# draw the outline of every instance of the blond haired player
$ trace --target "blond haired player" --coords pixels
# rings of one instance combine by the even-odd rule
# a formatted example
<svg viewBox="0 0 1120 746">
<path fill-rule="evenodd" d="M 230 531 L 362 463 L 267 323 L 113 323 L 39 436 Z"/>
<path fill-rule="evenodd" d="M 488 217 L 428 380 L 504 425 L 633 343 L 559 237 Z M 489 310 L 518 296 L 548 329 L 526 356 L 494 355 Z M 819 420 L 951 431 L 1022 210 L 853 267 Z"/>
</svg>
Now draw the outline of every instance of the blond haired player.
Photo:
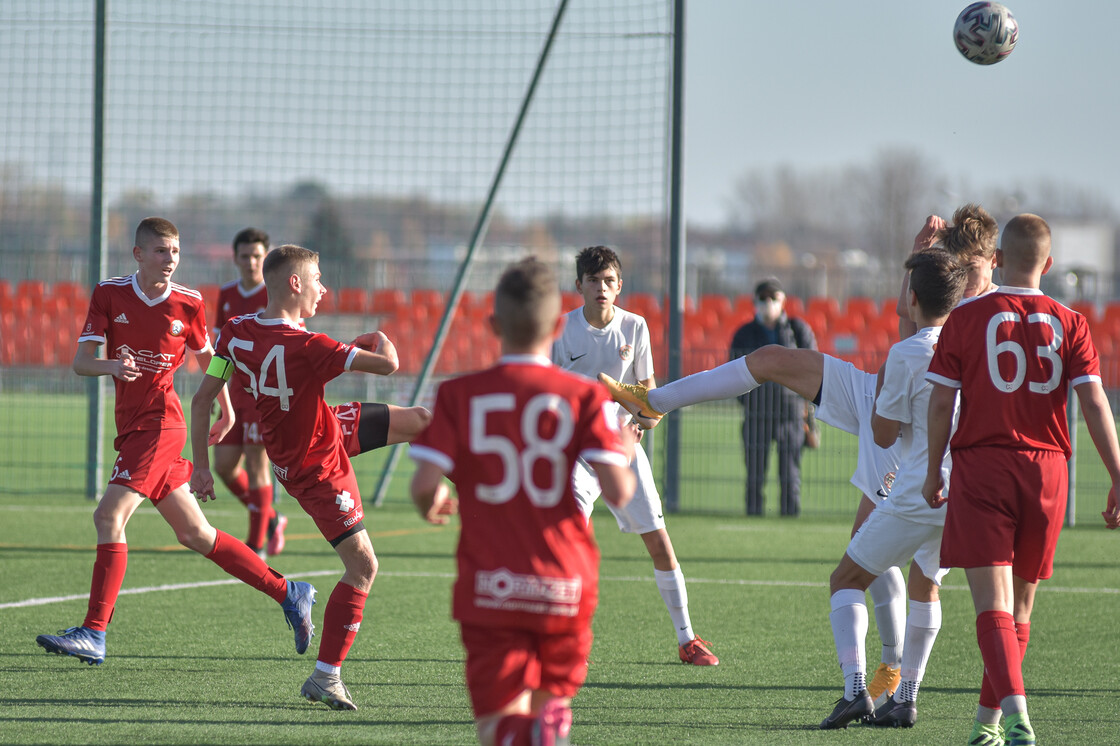
<svg viewBox="0 0 1120 746">
<path fill-rule="evenodd" d="M 197 467 L 190 483 L 203 501 L 214 498 L 204 427 L 214 398 L 221 393 L 227 381 L 251 391 L 260 420 L 262 439 L 278 480 L 314 521 L 342 561 L 344 572 L 327 602 L 315 670 L 300 689 L 303 697 L 338 710 L 358 709 L 340 676 L 342 664 L 356 637 L 378 565 L 364 521 L 364 511 L 350 457 L 385 445 L 407 441 L 426 425 L 431 415 L 422 407 L 402 408 L 382 404 L 353 402 L 333 408 L 325 404 L 325 383 L 350 370 L 388 376 L 398 368 L 396 349 L 381 331 L 363 334 L 348 345 L 302 328 L 300 320 L 313 317 L 326 289 L 321 283 L 317 252 L 289 244 L 270 251 L 263 265 L 269 292 L 268 306 L 260 313 L 229 320 L 219 333 L 215 357 L 192 401 L 192 447 Z M 314 589 L 307 599 L 308 609 L 314 601 Z"/>
</svg>

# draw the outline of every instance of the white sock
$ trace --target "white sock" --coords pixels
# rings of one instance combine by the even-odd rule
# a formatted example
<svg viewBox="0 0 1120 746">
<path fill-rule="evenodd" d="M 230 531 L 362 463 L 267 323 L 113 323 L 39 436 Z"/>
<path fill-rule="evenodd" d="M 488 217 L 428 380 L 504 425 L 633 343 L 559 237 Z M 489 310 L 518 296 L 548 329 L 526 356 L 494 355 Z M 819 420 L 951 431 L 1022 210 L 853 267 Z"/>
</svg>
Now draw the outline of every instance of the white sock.
<svg viewBox="0 0 1120 746">
<path fill-rule="evenodd" d="M 907 685 L 904 692 L 901 686 L 898 701 L 914 701 L 932 649 L 942 623 L 941 601 L 925 602 L 910 600 L 909 605 L 910 610 L 907 622 L 905 647 L 902 661 L 901 674 L 902 682 Z"/>
<path fill-rule="evenodd" d="M 318 671 L 323 672 L 329 675 L 340 676 L 340 666 L 336 666 L 319 661 L 317 661 L 315 669 Z"/>
<path fill-rule="evenodd" d="M 836 650 L 845 681 L 844 698 L 850 700 L 859 692 L 866 688 L 865 677 L 865 640 L 868 624 L 867 611 L 863 592 L 855 589 L 842 589 L 833 594 L 830 600 L 831 611 L 830 618 Z"/>
<path fill-rule="evenodd" d="M 683 407 L 702 402 L 720 400 L 738 396 L 749 392 L 758 387 L 758 383 L 748 369 L 744 358 L 739 358 L 711 369 L 693 374 L 651 390 L 648 395 L 650 404 L 655 410 L 664 413 Z"/>
<path fill-rule="evenodd" d="M 1009 695 L 1001 700 L 1001 706 L 1004 717 L 1020 713 L 1026 716 L 1027 710 L 1026 700 L 1024 695 Z"/>
<path fill-rule="evenodd" d="M 977 711 L 976 720 L 982 724 L 994 725 L 999 723 L 1002 716 L 1002 710 L 988 708 L 980 705 Z"/>
<path fill-rule="evenodd" d="M 673 570 L 667 571 L 654 569 L 656 583 L 674 625 L 678 639 L 678 644 L 682 645 L 695 638 L 689 617 L 687 592 L 684 577 L 679 566 Z"/>
<path fill-rule="evenodd" d="M 872 599 L 878 632 L 882 645 L 881 661 L 893 668 L 898 668 L 901 663 L 903 652 L 902 646 L 906 624 L 906 585 L 899 567 L 892 567 L 880 576 L 867 587 Z"/>
</svg>

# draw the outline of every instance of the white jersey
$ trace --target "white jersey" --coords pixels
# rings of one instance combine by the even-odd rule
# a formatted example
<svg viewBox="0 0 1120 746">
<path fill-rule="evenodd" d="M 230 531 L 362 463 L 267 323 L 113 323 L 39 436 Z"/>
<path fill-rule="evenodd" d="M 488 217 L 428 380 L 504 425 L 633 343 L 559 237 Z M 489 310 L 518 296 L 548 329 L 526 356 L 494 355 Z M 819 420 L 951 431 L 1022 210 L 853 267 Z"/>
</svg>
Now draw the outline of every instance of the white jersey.
<svg viewBox="0 0 1120 746">
<path fill-rule="evenodd" d="M 551 361 L 559 367 L 594 380 L 601 371 L 622 382 L 635 383 L 651 378 L 654 374 L 648 327 L 643 317 L 616 307 L 614 316 L 604 329 L 597 329 L 587 322 L 583 314 L 583 308 L 579 307 L 567 314 L 563 333 L 553 344 Z M 623 509 L 608 505 L 622 532 L 643 534 L 664 528 L 663 510 L 648 459 L 641 448 L 637 446 L 631 468 L 636 477 L 635 492 L 630 502 Z M 573 491 L 585 515 L 590 518 L 594 504 L 601 492 L 597 476 L 581 458 L 573 472 Z"/>
<path fill-rule="evenodd" d="M 902 423 L 899 441 L 901 456 L 899 470 L 888 499 L 878 506 L 877 510 L 885 511 L 920 523 L 944 525 L 945 509 L 931 509 L 920 492 L 926 477 L 928 454 L 927 414 L 932 385 L 924 378 L 942 327 L 925 327 L 914 335 L 892 346 L 888 355 L 882 387 L 876 401 L 876 412 L 879 416 Z M 942 463 L 942 476 L 948 488 L 951 461 L 947 453 Z"/>
<path fill-rule="evenodd" d="M 871 430 L 871 415 L 875 399 L 876 375 L 859 370 L 850 363 L 825 354 L 820 402 L 816 414 L 818 420 L 856 436 L 858 452 L 856 468 L 850 482 L 869 499 L 878 504 L 887 498 L 898 470 L 900 450 L 898 442 L 885 449 L 876 446 Z"/>
<path fill-rule="evenodd" d="M 623 383 L 638 383 L 654 376 L 654 372 L 648 327 L 644 318 L 616 306 L 613 319 L 602 329 L 595 328 L 585 319 L 582 306 L 567 313 L 563 334 L 553 343 L 552 360 L 559 367 L 593 379 L 602 372 Z"/>
</svg>

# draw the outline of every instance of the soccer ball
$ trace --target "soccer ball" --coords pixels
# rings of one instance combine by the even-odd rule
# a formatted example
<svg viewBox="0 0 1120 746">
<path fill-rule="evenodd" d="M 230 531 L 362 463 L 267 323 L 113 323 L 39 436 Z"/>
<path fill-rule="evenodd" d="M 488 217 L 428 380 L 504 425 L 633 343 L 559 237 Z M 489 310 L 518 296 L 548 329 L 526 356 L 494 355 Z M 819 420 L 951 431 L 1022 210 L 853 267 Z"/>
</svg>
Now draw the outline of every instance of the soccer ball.
<svg viewBox="0 0 1120 746">
<path fill-rule="evenodd" d="M 1018 25 L 1010 11 L 999 2 L 974 2 L 966 7 L 957 17 L 954 27 L 954 43 L 962 55 L 971 62 L 982 65 L 994 64 L 1009 56 L 1015 46 L 1018 36 Z"/>
</svg>

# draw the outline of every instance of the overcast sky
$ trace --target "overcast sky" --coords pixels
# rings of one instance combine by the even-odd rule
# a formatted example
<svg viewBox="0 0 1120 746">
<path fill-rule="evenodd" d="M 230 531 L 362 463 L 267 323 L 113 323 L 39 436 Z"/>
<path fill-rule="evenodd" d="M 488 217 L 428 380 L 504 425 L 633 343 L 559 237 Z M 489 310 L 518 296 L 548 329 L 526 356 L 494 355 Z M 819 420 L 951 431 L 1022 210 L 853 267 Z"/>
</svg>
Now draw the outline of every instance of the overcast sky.
<svg viewBox="0 0 1120 746">
<path fill-rule="evenodd" d="M 1118 128 L 1120 45 L 1110 38 L 1110 30 L 1120 28 L 1120 2 L 1100 0 L 1063 3 L 1052 0 L 1012 0 L 1007 4 L 1020 25 L 1019 43 L 1010 57 L 988 68 L 965 61 L 952 44 L 952 28 L 965 0 L 924 0 L 920 2 L 882 2 L 818 0 L 784 3 L 760 0 L 689 0 L 687 23 L 686 162 L 687 214 L 691 223 L 722 223 L 736 178 L 749 169 L 788 164 L 808 170 L 868 162 L 883 147 L 914 148 L 936 163 L 951 183 L 980 186 L 1029 184 L 1045 179 L 1098 191 L 1120 207 L 1120 150 L 1114 142 Z M 943 209 L 976 195 L 950 194 Z"/>
</svg>

